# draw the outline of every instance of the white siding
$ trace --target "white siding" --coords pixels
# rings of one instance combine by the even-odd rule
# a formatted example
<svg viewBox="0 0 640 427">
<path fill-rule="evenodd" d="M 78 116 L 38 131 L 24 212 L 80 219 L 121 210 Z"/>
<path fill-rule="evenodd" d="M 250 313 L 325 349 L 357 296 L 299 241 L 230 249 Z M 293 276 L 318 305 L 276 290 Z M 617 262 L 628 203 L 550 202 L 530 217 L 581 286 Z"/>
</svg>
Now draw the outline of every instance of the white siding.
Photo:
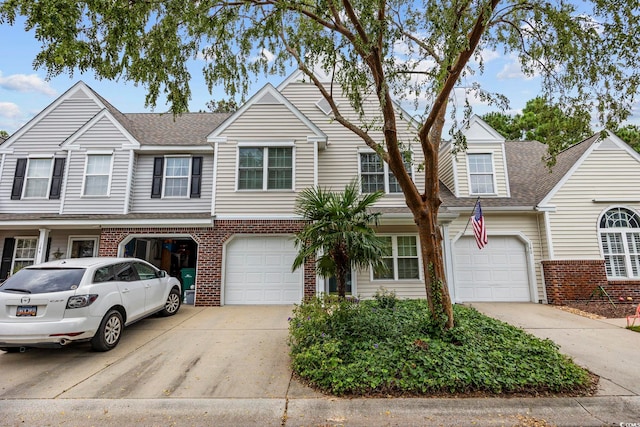
<svg viewBox="0 0 640 427">
<path fill-rule="evenodd" d="M 163 212 L 167 213 L 182 212 L 191 212 L 195 213 L 210 212 L 211 208 L 212 185 L 213 181 L 213 155 L 207 153 L 199 154 L 193 154 L 193 156 L 203 156 L 203 166 L 202 173 L 201 194 L 200 198 L 151 198 L 151 190 L 153 174 L 153 169 L 154 157 L 163 156 L 162 154 L 153 155 L 149 154 L 142 155 L 138 155 L 135 161 L 135 171 L 133 183 L 133 197 L 131 203 L 131 213 L 152 213 Z M 180 153 L 175 153 L 175 155 L 180 155 Z"/>
<path fill-rule="evenodd" d="M 625 206 L 640 212 L 640 186 L 636 185 L 640 180 L 640 168 L 637 161 L 624 150 L 594 150 L 548 203 L 556 207 L 556 211 L 550 214 L 550 225 L 553 238 L 554 259 L 603 259 L 598 238 L 598 219 L 603 212 L 614 206 Z M 612 202 L 599 203 L 593 202 L 598 199 L 606 199 Z M 615 200 L 634 200 L 637 202 L 615 202 Z"/>
<path fill-rule="evenodd" d="M 20 213 L 29 212 L 58 213 L 60 205 L 60 200 L 39 199 L 35 200 L 11 200 L 11 194 L 17 159 L 21 158 L 41 156 L 46 157 L 66 157 L 66 152 L 60 149 L 59 145 L 83 125 L 99 111 L 99 106 L 82 92 L 79 92 L 64 101 L 30 128 L 17 140 L 12 144 L 13 154 L 7 155 L 0 179 L 0 198 L 3 202 L 0 208 L 1 213 Z"/>
<path fill-rule="evenodd" d="M 123 213 L 127 190 L 127 180 L 129 168 L 129 150 L 121 150 L 122 145 L 129 142 L 116 126 L 106 117 L 96 123 L 74 142 L 74 146 L 81 149 L 72 151 L 69 161 L 63 213 L 67 214 L 78 213 Z M 111 176 L 110 192 L 109 196 L 83 196 L 83 190 L 85 167 L 87 152 L 91 153 L 92 150 L 103 150 L 113 153 Z"/>
</svg>

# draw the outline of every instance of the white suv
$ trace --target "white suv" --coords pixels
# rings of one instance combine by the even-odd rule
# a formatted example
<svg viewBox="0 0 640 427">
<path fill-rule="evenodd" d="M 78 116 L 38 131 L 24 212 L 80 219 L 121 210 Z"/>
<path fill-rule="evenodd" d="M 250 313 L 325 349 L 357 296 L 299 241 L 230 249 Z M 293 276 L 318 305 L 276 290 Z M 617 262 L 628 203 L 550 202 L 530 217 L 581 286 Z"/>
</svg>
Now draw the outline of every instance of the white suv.
<svg viewBox="0 0 640 427">
<path fill-rule="evenodd" d="M 119 343 L 124 326 L 158 312 L 162 315 L 169 316 L 177 312 L 181 304 L 181 286 L 179 281 L 145 261 L 133 258 L 111 258 L 103 257 L 58 260 L 27 267 L 19 271 L 0 285 L 0 349 L 9 352 L 21 351 L 29 347 L 58 347 L 74 341 L 90 341 L 93 349 L 97 351 L 109 351 Z"/>
</svg>

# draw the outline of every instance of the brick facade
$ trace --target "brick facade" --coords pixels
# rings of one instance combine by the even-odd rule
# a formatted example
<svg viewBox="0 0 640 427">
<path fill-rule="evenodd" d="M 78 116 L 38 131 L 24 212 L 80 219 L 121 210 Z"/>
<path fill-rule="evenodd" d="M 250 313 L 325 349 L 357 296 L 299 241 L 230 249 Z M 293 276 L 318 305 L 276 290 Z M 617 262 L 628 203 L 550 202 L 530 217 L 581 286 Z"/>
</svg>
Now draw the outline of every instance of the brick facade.
<svg viewBox="0 0 640 427">
<path fill-rule="evenodd" d="M 635 302 L 640 298 L 640 281 L 607 280 L 604 260 L 551 260 L 542 261 L 548 304 L 561 305 L 568 301 L 582 301 L 592 299 L 596 300 L 607 299 L 598 291 L 598 286 L 602 286 L 606 293 L 615 301 L 620 297 L 632 297 Z"/>
<path fill-rule="evenodd" d="M 175 234 L 190 235 L 198 245 L 196 285 L 196 296 L 195 300 L 197 306 L 221 306 L 221 298 L 223 250 L 224 243 L 237 233 L 245 235 L 252 234 L 260 235 L 277 234 L 292 234 L 300 230 L 304 224 L 304 221 L 286 220 L 215 220 L 213 227 L 185 227 L 133 228 L 106 228 L 101 231 L 99 250 L 99 256 L 117 256 L 119 244 L 128 236 L 134 234 L 149 234 L 168 235 Z M 316 291 L 316 277 L 314 267 L 314 263 L 311 259 L 305 263 L 303 275 L 304 290 L 303 295 L 305 299 L 314 296 Z"/>
</svg>

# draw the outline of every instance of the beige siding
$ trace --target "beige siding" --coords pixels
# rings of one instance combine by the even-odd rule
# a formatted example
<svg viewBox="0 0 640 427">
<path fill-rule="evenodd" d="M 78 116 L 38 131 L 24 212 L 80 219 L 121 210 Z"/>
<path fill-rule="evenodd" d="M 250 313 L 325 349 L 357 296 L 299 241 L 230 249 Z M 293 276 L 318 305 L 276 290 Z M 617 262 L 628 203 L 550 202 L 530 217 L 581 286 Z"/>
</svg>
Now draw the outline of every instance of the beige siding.
<svg viewBox="0 0 640 427">
<path fill-rule="evenodd" d="M 302 122 L 284 105 L 280 104 L 276 105 L 272 104 L 258 104 L 250 107 L 227 128 L 222 135 L 226 137 L 230 140 L 238 140 L 256 142 L 301 140 L 313 135 L 313 131 Z"/>
<path fill-rule="evenodd" d="M 494 172 L 497 197 L 505 197 L 508 195 L 506 178 L 504 153 L 502 149 L 503 145 L 500 143 L 478 143 L 474 144 L 473 141 L 468 141 L 468 148 L 466 152 L 458 153 L 455 157 L 457 169 L 459 189 L 459 196 L 464 197 L 471 196 L 469 182 L 469 174 L 467 158 L 467 154 L 492 154 L 493 160 Z"/>
<path fill-rule="evenodd" d="M 215 211 L 215 216 L 257 216 L 292 216 L 294 212 L 296 194 L 306 188 L 313 186 L 313 172 L 314 144 L 305 141 L 297 141 L 294 148 L 294 165 L 295 187 L 294 191 L 288 190 L 251 191 L 247 190 L 236 190 L 237 171 L 236 171 L 238 147 L 234 141 L 219 144 L 218 155 L 218 178 L 216 194 Z"/>
<path fill-rule="evenodd" d="M 201 189 L 201 198 L 151 198 L 151 190 L 153 174 L 153 169 L 154 157 L 163 156 L 162 154 L 154 155 L 138 155 L 135 161 L 134 175 L 131 205 L 131 213 L 147 213 L 162 212 L 166 213 L 183 212 L 191 212 L 195 213 L 210 212 L 211 208 L 211 200 L 213 180 L 213 155 L 207 153 L 193 154 L 193 156 L 203 156 L 203 165 Z M 179 153 L 172 153 L 172 155 L 182 155 Z"/>
<path fill-rule="evenodd" d="M 542 213 L 513 213 L 497 214 L 484 212 L 485 223 L 488 234 L 488 246 L 491 245 L 491 235 L 523 235 L 529 241 L 533 255 L 533 265 L 535 273 L 535 281 L 539 297 L 542 298 L 544 294 L 544 289 L 541 262 L 543 259 L 547 259 L 542 245 L 544 234 L 540 234 L 544 231 L 539 226 L 542 217 Z M 453 241 L 456 237 L 466 229 L 465 236 L 473 236 L 473 230 L 472 225 L 468 222 L 472 212 L 468 212 L 468 215 L 464 213 L 450 225 L 448 238 Z M 453 260 L 453 265 L 455 270 L 455 260 Z"/>
<path fill-rule="evenodd" d="M 426 292 L 423 280 L 373 280 L 371 268 L 357 272 L 356 287 L 357 295 L 362 298 L 371 298 L 382 288 L 395 292 L 398 298 L 426 298 Z M 376 232 L 381 235 L 408 235 L 417 236 L 417 227 L 414 225 L 383 225 L 376 228 Z M 422 270 L 420 274 L 422 278 Z"/>
<path fill-rule="evenodd" d="M 562 187 L 550 200 L 549 205 L 556 206 L 556 211 L 550 214 L 551 231 L 553 238 L 554 259 L 603 259 L 598 238 L 598 221 L 602 213 L 614 206 L 624 206 L 640 211 L 640 203 L 616 202 L 614 200 L 640 200 L 640 187 L 636 185 L 628 185 L 623 183 L 640 183 L 640 169 L 636 160 L 623 150 L 594 150 Z M 596 203 L 596 199 L 608 199 L 612 202 Z"/>
<path fill-rule="evenodd" d="M 454 175 L 455 170 L 454 167 L 454 158 L 451 152 L 451 147 L 448 143 L 445 148 L 440 151 L 438 162 L 439 173 L 440 179 L 450 191 L 454 194 L 456 194 L 455 180 Z"/>
<path fill-rule="evenodd" d="M 316 105 L 321 96 L 315 87 L 309 84 L 293 83 L 283 89 L 282 93 L 308 118 L 328 136 L 329 145 L 326 150 L 321 150 L 319 154 L 318 179 L 320 186 L 327 187 L 340 191 L 353 179 L 358 177 L 359 150 L 366 150 L 367 146 L 359 137 L 323 113 Z M 424 175 L 417 172 L 417 167 L 423 160 L 422 153 L 419 145 L 415 141 L 416 131 L 406 122 L 399 120 L 398 129 L 398 134 L 400 141 L 414 152 L 414 179 L 420 189 L 424 187 Z M 376 205 L 381 206 L 406 206 L 402 195 L 387 195 Z M 346 112 L 345 114 L 357 122 L 358 119 L 349 106 L 349 101 L 345 98 L 338 98 L 339 107 Z M 379 108 L 375 103 L 371 103 L 367 112 L 367 121 L 374 117 L 379 117 Z M 383 143 L 383 134 L 377 130 L 369 132 L 377 142 Z"/>
</svg>

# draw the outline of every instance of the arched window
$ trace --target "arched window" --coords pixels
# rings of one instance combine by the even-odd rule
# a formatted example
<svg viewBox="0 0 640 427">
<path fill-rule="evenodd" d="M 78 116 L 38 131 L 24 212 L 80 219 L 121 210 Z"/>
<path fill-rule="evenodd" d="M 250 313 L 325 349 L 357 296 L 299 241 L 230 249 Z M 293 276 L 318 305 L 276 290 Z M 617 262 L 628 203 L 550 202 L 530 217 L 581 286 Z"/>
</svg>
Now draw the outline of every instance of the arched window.
<svg viewBox="0 0 640 427">
<path fill-rule="evenodd" d="M 606 268 L 607 276 L 613 278 L 640 278 L 640 216 L 632 210 L 625 208 L 619 207 L 608 210 L 602 217 L 599 224 L 599 230 Z"/>
</svg>

